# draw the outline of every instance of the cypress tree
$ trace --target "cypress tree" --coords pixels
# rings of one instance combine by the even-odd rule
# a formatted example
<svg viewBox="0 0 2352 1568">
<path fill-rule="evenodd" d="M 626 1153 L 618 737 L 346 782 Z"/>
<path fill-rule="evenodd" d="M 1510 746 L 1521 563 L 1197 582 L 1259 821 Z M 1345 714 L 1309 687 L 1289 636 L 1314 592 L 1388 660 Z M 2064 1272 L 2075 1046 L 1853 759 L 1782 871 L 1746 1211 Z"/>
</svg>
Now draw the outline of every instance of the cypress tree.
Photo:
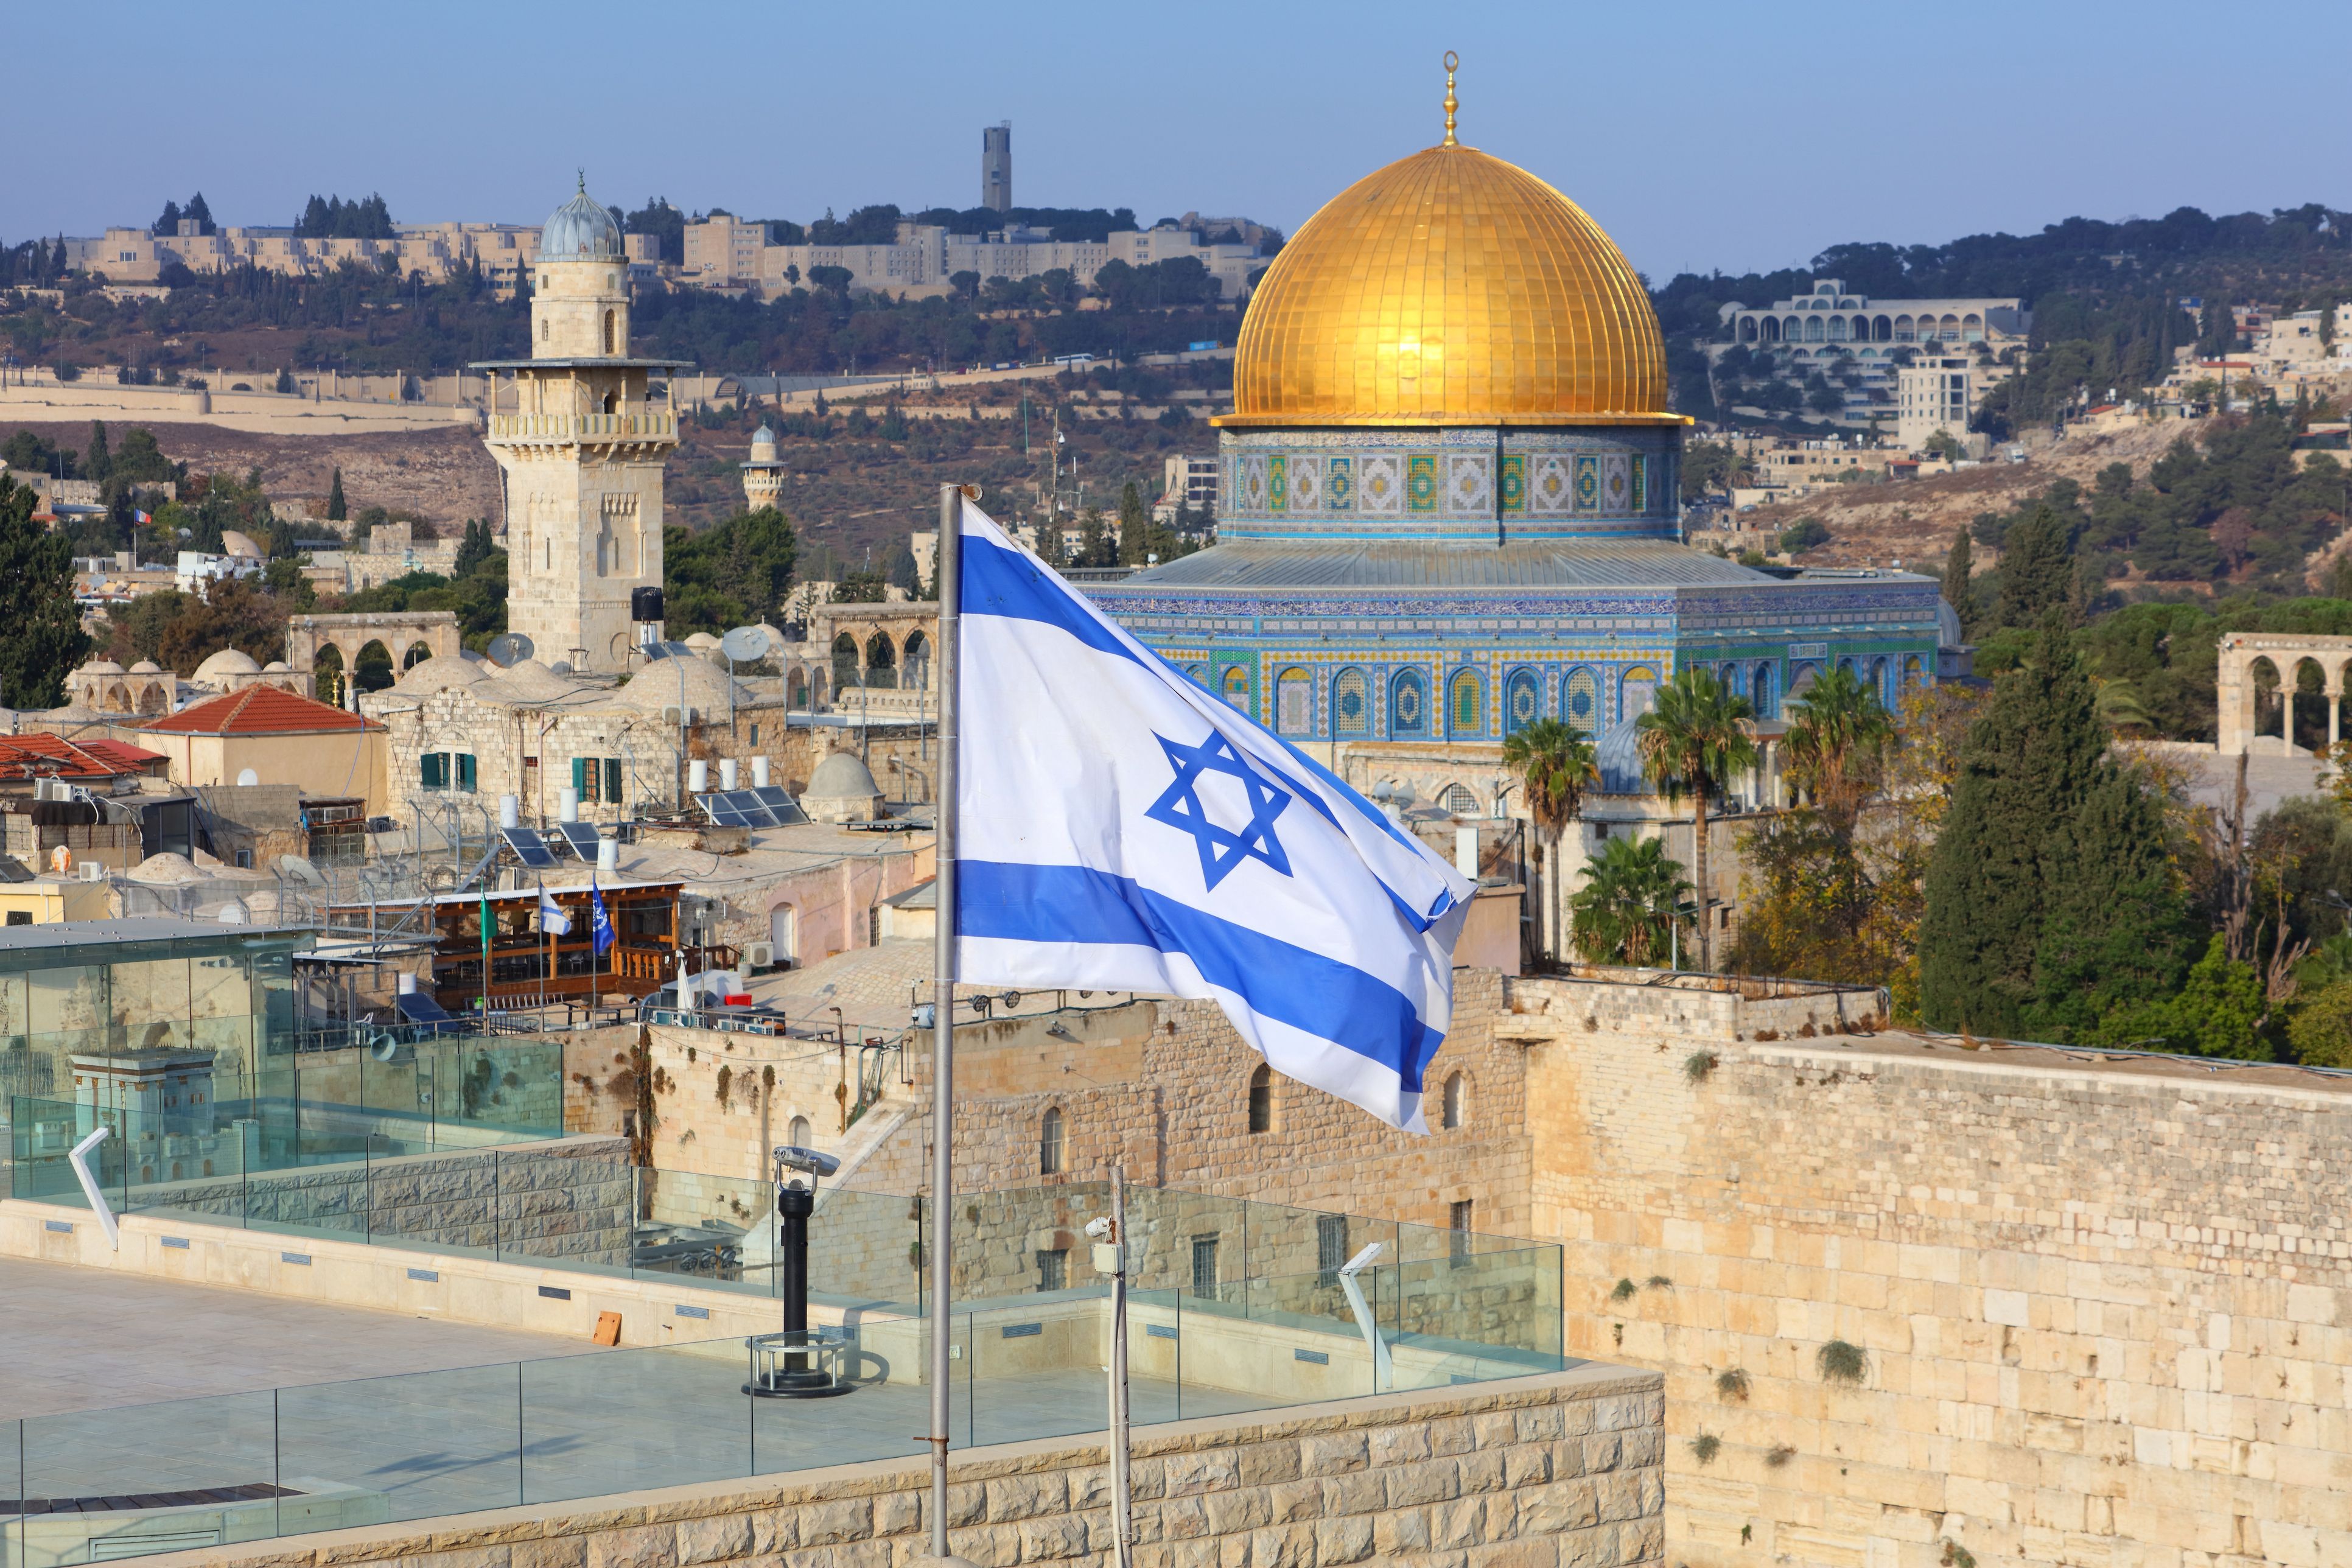
<svg viewBox="0 0 2352 1568">
<path fill-rule="evenodd" d="M 1969 535 L 1965 526 L 1956 531 L 1955 540 L 1948 554 L 1941 587 L 1942 597 L 1951 605 L 1959 621 L 1963 638 L 1972 637 L 1979 618 L 1976 594 L 1972 582 L 1972 552 Z"/>
<path fill-rule="evenodd" d="M 2027 518 L 2011 526 L 2002 538 L 1999 592 L 1994 620 L 1999 626 L 2026 628 L 2038 625 L 2051 610 L 2068 611 L 2075 593 L 2075 573 L 2071 530 L 2055 510 L 2045 500 Z"/>
<path fill-rule="evenodd" d="M 52 532 L 32 519 L 37 499 L 34 491 L 0 474 L 0 703 L 21 710 L 50 709 L 63 704 L 65 674 L 79 663 L 91 640 L 82 630 L 73 592 L 72 540 L 65 531 Z"/>
<path fill-rule="evenodd" d="M 326 511 L 327 520 L 333 521 L 344 521 L 347 516 L 347 506 L 339 466 L 332 471 Z"/>
<path fill-rule="evenodd" d="M 102 421 L 93 420 L 89 446 L 84 467 L 89 478 L 102 484 L 110 477 L 111 458 L 106 429 Z"/>
<path fill-rule="evenodd" d="M 2141 785 L 2111 760 L 2089 682 L 2069 642 L 2062 613 L 2046 617 L 2024 667 L 2003 678 L 1967 739 L 1948 816 L 1928 862 L 1919 946 L 1921 1010 L 1931 1026 L 2008 1037 L 2067 1037 L 2119 1004 L 2170 994 L 2185 968 L 2186 914 L 2171 881 L 2161 816 Z"/>
</svg>

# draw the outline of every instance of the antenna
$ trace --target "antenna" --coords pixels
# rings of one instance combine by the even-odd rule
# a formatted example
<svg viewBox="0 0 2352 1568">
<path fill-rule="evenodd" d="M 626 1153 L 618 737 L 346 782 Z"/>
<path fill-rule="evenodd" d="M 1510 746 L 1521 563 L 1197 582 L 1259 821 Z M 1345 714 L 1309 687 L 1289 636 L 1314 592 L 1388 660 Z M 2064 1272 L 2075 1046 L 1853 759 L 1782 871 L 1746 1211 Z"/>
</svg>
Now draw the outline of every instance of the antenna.
<svg viewBox="0 0 2352 1568">
<path fill-rule="evenodd" d="M 486 650 L 488 660 L 500 668 L 508 668 L 533 657 L 535 647 L 530 637 L 519 632 L 507 632 L 491 640 Z"/>
</svg>

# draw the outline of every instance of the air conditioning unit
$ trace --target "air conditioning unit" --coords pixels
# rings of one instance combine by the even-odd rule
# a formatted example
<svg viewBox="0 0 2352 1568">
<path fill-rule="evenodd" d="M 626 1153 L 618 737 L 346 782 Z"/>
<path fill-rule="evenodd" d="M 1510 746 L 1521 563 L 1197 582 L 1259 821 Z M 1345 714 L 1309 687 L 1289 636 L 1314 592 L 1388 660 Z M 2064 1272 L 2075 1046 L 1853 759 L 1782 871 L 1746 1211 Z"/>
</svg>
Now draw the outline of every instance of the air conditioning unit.
<svg viewBox="0 0 2352 1568">
<path fill-rule="evenodd" d="M 743 962 L 746 969 L 763 969 L 772 966 L 774 960 L 774 947 L 772 942 L 755 942 L 746 944 L 743 950 Z"/>
<path fill-rule="evenodd" d="M 676 706 L 663 708 L 662 713 L 663 722 L 667 725 L 692 724 L 695 721 L 695 711 L 690 706 L 683 709 Z"/>
<path fill-rule="evenodd" d="M 93 860 L 82 862 L 82 879 L 85 882 L 95 883 L 107 880 L 108 869 L 103 863 Z"/>
</svg>

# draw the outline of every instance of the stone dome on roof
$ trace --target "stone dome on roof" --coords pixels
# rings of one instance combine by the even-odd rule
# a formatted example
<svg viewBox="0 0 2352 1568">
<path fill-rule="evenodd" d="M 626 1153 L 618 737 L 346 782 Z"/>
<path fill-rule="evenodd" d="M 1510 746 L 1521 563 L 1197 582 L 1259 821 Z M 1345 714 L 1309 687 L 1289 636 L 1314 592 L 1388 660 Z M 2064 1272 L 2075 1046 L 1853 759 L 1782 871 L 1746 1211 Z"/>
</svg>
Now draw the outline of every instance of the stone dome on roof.
<svg viewBox="0 0 2352 1568">
<path fill-rule="evenodd" d="M 719 648 L 721 645 L 719 637 L 707 632 L 697 632 L 684 638 L 685 646 L 700 653 L 707 654 Z"/>
<path fill-rule="evenodd" d="M 125 673 L 123 668 L 111 660 L 100 658 L 86 663 L 78 673 L 88 675 L 116 675 Z"/>
<path fill-rule="evenodd" d="M 219 650 L 201 662 L 191 678 L 199 682 L 215 680 L 228 676 L 260 673 L 259 664 L 248 655 L 233 647 Z"/>
<path fill-rule="evenodd" d="M 1631 718 L 1602 731 L 1595 743 L 1596 764 L 1601 776 L 1601 793 L 1632 795 L 1648 792 L 1643 761 L 1638 749 L 1638 722 Z"/>
<path fill-rule="evenodd" d="M 1274 260 L 1249 303 L 1234 353 L 1234 414 L 1217 422 L 1227 427 L 1354 425 L 1680 424 L 1668 410 L 1664 339 L 1642 280 L 1609 236 L 1582 210 L 1541 178 L 1477 150 L 1454 144 L 1450 128 L 1445 142 L 1391 163 L 1346 188 L 1307 220 Z"/>
<path fill-rule="evenodd" d="M 163 673 L 160 667 L 154 661 L 142 658 L 132 665 L 126 673 L 151 674 L 158 674 Z"/>
<path fill-rule="evenodd" d="M 488 678 L 480 667 L 463 658 L 446 655 L 437 655 L 423 659 L 402 673 L 395 683 L 395 689 L 404 692 L 425 693 L 446 689 L 451 687 L 473 685 Z"/>
<path fill-rule="evenodd" d="M 882 794 L 866 764 L 853 752 L 844 751 L 832 752 L 817 764 L 799 801 L 804 812 L 814 821 L 832 823 L 873 820 L 881 814 Z"/>
<path fill-rule="evenodd" d="M 488 679 L 494 683 L 497 694 L 524 701 L 546 700 L 571 694 L 580 689 L 577 682 L 557 673 L 537 658 L 526 658 L 506 668 Z"/>
<path fill-rule="evenodd" d="M 621 230 L 609 210 L 586 194 L 583 177 L 576 195 L 553 213 L 543 226 L 538 256 L 541 260 L 620 260 L 625 249 Z"/>
<path fill-rule="evenodd" d="M 619 703 L 637 710 L 654 713 L 683 704 L 704 713 L 726 713 L 731 690 L 738 707 L 758 700 L 751 689 L 730 679 L 724 671 L 699 656 L 660 659 L 638 668 L 618 695 Z"/>
<path fill-rule="evenodd" d="M 776 433 L 764 423 L 753 433 L 751 444 L 750 459 L 756 463 L 774 463 L 779 456 Z"/>
<path fill-rule="evenodd" d="M 263 667 L 263 673 L 291 673 L 290 666 L 285 660 L 273 660 Z M 153 668 L 152 665 L 147 668 Z"/>
</svg>

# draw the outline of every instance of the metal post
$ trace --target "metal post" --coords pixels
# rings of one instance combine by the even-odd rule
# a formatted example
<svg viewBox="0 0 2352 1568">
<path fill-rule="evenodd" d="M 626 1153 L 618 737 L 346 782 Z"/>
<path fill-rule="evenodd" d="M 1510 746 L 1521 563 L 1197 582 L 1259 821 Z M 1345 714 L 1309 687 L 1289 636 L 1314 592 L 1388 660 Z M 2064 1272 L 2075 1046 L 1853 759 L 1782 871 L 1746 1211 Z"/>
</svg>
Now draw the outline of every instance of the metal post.
<svg viewBox="0 0 2352 1568">
<path fill-rule="evenodd" d="M 1118 1267 L 1113 1276 L 1110 1386 L 1110 1442 L 1113 1490 L 1112 1508 L 1115 1536 L 1115 1568 L 1132 1568 L 1133 1532 L 1129 1478 L 1129 1425 L 1128 1361 L 1128 1291 L 1123 1165 L 1114 1167 L 1112 1174 L 1112 1216 Z"/>
<path fill-rule="evenodd" d="M 940 680 L 939 792 L 935 818 L 936 964 L 935 968 L 931 1293 L 931 1549 L 934 1558 L 949 1558 L 948 1458 L 951 1415 L 950 1377 L 952 1159 L 952 1052 L 954 986 L 957 969 L 955 872 L 959 735 L 960 487 L 947 483 L 940 487 L 939 553 L 937 559 L 940 646 L 937 651 Z"/>
</svg>

